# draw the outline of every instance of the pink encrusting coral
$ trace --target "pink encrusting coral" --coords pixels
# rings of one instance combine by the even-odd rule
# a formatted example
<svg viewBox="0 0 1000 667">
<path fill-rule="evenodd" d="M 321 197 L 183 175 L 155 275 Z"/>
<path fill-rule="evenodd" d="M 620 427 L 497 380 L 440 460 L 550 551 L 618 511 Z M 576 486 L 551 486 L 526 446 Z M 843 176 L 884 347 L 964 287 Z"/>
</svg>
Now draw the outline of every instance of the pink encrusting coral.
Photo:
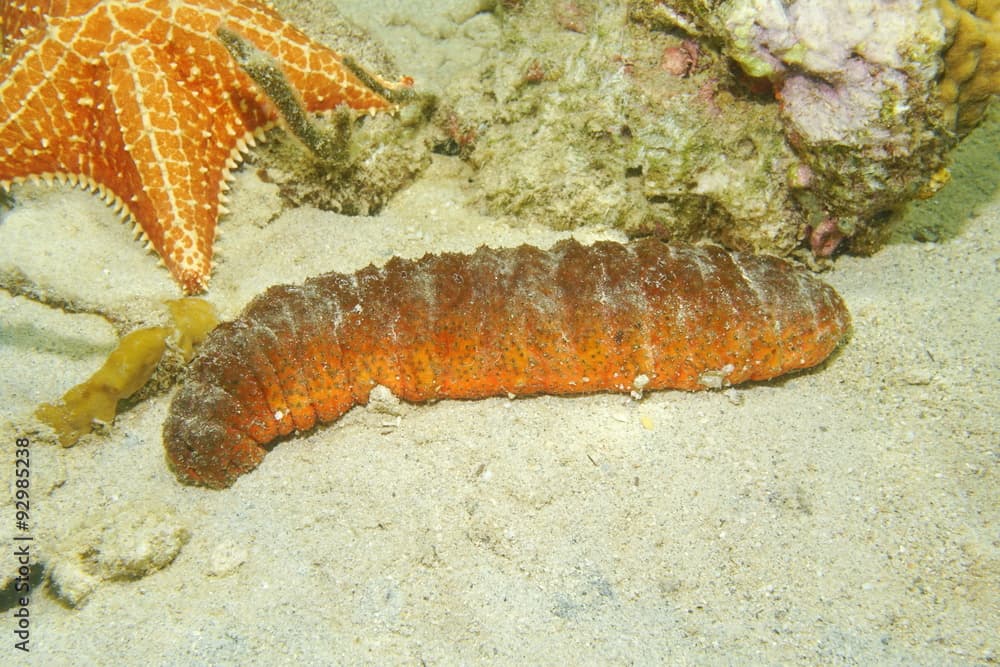
<svg viewBox="0 0 1000 667">
<path fill-rule="evenodd" d="M 936 12 L 928 10 L 921 0 L 864 0 L 848 3 L 823 0 L 784 2 L 777 0 L 752 0 L 730 3 L 721 22 L 729 39 L 726 51 L 748 72 L 774 81 L 783 119 L 797 155 L 823 179 L 823 205 L 812 213 L 842 219 L 839 228 L 851 232 L 870 218 L 897 205 L 901 195 L 911 195 L 925 181 L 930 165 L 941 166 L 947 144 L 948 129 L 940 123 L 939 98 L 934 92 L 943 65 L 939 55 L 945 44 L 946 31 Z"/>
</svg>

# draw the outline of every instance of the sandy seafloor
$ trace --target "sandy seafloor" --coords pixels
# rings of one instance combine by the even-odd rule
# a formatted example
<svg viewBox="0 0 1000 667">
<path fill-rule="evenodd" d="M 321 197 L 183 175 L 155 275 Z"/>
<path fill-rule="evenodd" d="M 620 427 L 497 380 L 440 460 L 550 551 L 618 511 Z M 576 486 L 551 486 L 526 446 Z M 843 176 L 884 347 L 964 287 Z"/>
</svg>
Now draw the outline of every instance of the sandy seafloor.
<svg viewBox="0 0 1000 667">
<path fill-rule="evenodd" d="M 256 471 L 221 492 L 179 485 L 165 464 L 160 434 L 172 391 L 121 413 L 113 426 L 68 450 L 36 442 L 31 457 L 33 546 L 48 567 L 59 558 L 60 545 L 100 526 L 95 549 L 136 542 L 129 518 L 170 514 L 191 536 L 170 566 L 138 580 L 102 581 L 78 610 L 62 604 L 41 584 L 31 592 L 31 658 L 13 651 L 11 607 L 2 615 L 0 662 L 46 665 L 319 664 L 991 664 L 1000 660 L 1000 323 L 1000 179 L 994 134 L 957 157 L 954 181 L 935 199 L 911 211 L 893 242 L 871 258 L 842 257 L 823 277 L 841 292 L 855 319 L 851 340 L 822 368 L 775 382 L 710 393 L 658 392 L 637 401 L 618 395 L 522 398 L 357 408 L 336 423 L 280 444 Z M 469 169 L 456 158 L 437 157 L 432 167 L 375 218 L 351 218 L 307 209 L 281 210 L 275 190 L 251 173 L 240 173 L 220 235 L 210 297 L 229 318 L 264 287 L 331 270 L 349 271 L 399 255 L 528 242 L 546 247 L 562 235 L 541 228 L 509 225 L 478 213 L 467 188 Z M 0 225 L 0 264 L 15 267 L 52 299 L 137 318 L 178 294 L 167 274 L 96 197 L 79 191 L 24 187 Z M 28 427 L 33 406 L 55 398 L 98 368 L 115 341 L 115 330 L 101 316 L 74 314 L 4 293 L 0 297 L 0 385 L 7 484 L 13 484 L 12 439 Z M 400 63 L 412 62 L 418 80 L 447 70 L 447 50 L 476 57 L 461 27 L 448 22 L 465 3 L 359 3 L 339 2 L 344 13 L 373 31 Z M 11 507 L 0 519 L 4 580 L 14 572 Z M 912 241 L 913 229 L 932 229 L 936 243 Z M 616 234 L 588 231 L 583 240 Z"/>
</svg>

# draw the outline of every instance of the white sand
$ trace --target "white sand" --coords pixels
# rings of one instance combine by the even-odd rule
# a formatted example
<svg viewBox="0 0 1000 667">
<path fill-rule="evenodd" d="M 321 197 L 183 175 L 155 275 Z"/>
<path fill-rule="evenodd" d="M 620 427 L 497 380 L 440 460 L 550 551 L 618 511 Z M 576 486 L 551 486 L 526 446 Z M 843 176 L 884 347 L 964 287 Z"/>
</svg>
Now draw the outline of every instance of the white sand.
<svg viewBox="0 0 1000 667">
<path fill-rule="evenodd" d="M 999 172 L 962 174 L 951 184 L 931 206 L 913 212 L 908 226 L 935 225 L 947 232 L 936 245 L 899 240 L 871 258 L 842 258 L 825 278 L 839 289 L 854 315 L 853 338 L 823 368 L 780 381 L 718 393 L 659 392 L 636 402 L 620 396 L 554 397 L 355 409 L 339 421 L 277 446 L 260 468 L 221 493 L 179 485 L 164 462 L 160 432 L 171 394 L 160 395 L 120 415 L 112 428 L 66 450 L 37 443 L 32 452 L 32 516 L 38 549 L 51 556 L 61 540 L 121 513 L 171 510 L 192 535 L 172 565 L 143 579 L 100 583 L 80 609 L 68 609 L 40 587 L 31 596 L 31 664 L 224 664 L 689 663 L 973 664 L 1000 661 L 1000 487 L 998 483 L 1000 234 Z M 391 256 L 529 242 L 546 246 L 560 235 L 540 228 L 511 228 L 468 207 L 465 167 L 455 159 L 439 158 L 429 172 L 377 218 L 358 219 L 299 208 L 266 222 L 279 205 L 271 187 L 241 173 L 222 231 L 210 296 L 230 318 L 263 287 L 331 270 L 350 271 Z M 50 300 L 127 318 L 156 320 L 176 286 L 96 198 L 81 192 L 25 189 L 0 226 L 0 267 L 17 266 Z M 114 343 L 114 330 L 100 317 L 64 312 L 20 298 L 0 296 L 0 387 L 7 449 L 37 402 L 53 399 L 97 368 Z M 2 662 L 13 656 L 10 611 L 4 612 Z M 0 529 L 8 553 L 13 519 L 7 508 Z M 8 555 L 2 562 L 4 579 L 15 569 Z M 3 479 L 14 480 L 9 453 Z"/>
</svg>

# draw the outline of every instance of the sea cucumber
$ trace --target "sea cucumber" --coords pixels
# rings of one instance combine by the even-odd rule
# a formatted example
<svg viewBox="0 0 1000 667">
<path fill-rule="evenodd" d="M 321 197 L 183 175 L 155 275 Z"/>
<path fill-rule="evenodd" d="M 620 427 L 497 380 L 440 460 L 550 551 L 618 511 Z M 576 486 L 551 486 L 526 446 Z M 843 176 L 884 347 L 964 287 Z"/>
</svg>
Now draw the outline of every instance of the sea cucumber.
<svg viewBox="0 0 1000 667">
<path fill-rule="evenodd" d="M 501 395 L 562 394 L 671 388 L 695 390 L 766 379 L 819 364 L 836 348 L 851 323 L 846 307 L 835 291 L 804 270 L 778 258 L 729 252 L 714 246 L 669 245 L 656 239 L 628 243 L 600 242 L 587 246 L 568 239 L 545 251 L 527 245 L 509 249 L 480 248 L 473 254 L 426 255 L 417 261 L 394 258 L 381 267 L 369 266 L 352 275 L 328 273 L 296 286 L 275 286 L 253 300 L 237 320 L 219 326 L 202 346 L 170 408 L 163 432 L 168 459 L 180 480 L 221 489 L 258 465 L 275 438 L 335 420 L 354 405 L 365 404 L 373 387 L 380 384 L 410 403 L 443 398 L 470 399 Z"/>
</svg>

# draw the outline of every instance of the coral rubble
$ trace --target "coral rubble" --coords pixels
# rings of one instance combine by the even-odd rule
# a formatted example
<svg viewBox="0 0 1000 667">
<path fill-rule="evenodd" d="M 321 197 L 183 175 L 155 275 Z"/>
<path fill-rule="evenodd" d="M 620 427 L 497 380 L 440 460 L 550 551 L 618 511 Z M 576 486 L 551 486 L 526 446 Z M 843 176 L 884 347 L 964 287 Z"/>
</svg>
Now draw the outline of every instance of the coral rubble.
<svg viewBox="0 0 1000 667">
<path fill-rule="evenodd" d="M 571 3 L 505 3 L 500 11 L 501 47 L 482 80 L 478 107 L 467 101 L 457 104 L 464 125 L 480 128 L 468 159 L 480 169 L 479 185 L 485 203 L 496 213 L 535 219 L 562 229 L 587 224 L 618 226 L 632 234 L 655 233 L 672 238 L 714 238 L 734 247 L 786 254 L 804 245 L 825 257 L 843 244 L 860 253 L 877 247 L 894 212 L 910 200 L 940 188 L 948 151 L 979 121 L 990 99 L 1000 90 L 997 2 L 791 0 L 632 0 L 583 0 Z"/>
<path fill-rule="evenodd" d="M 191 537 L 191 531 L 172 509 L 158 503 L 128 503 L 111 515 L 93 516 L 82 522 L 56 548 L 47 560 L 46 569 L 50 590 L 65 604 L 74 608 L 82 607 L 91 594 L 105 581 L 138 580 L 171 564 Z"/>
</svg>

